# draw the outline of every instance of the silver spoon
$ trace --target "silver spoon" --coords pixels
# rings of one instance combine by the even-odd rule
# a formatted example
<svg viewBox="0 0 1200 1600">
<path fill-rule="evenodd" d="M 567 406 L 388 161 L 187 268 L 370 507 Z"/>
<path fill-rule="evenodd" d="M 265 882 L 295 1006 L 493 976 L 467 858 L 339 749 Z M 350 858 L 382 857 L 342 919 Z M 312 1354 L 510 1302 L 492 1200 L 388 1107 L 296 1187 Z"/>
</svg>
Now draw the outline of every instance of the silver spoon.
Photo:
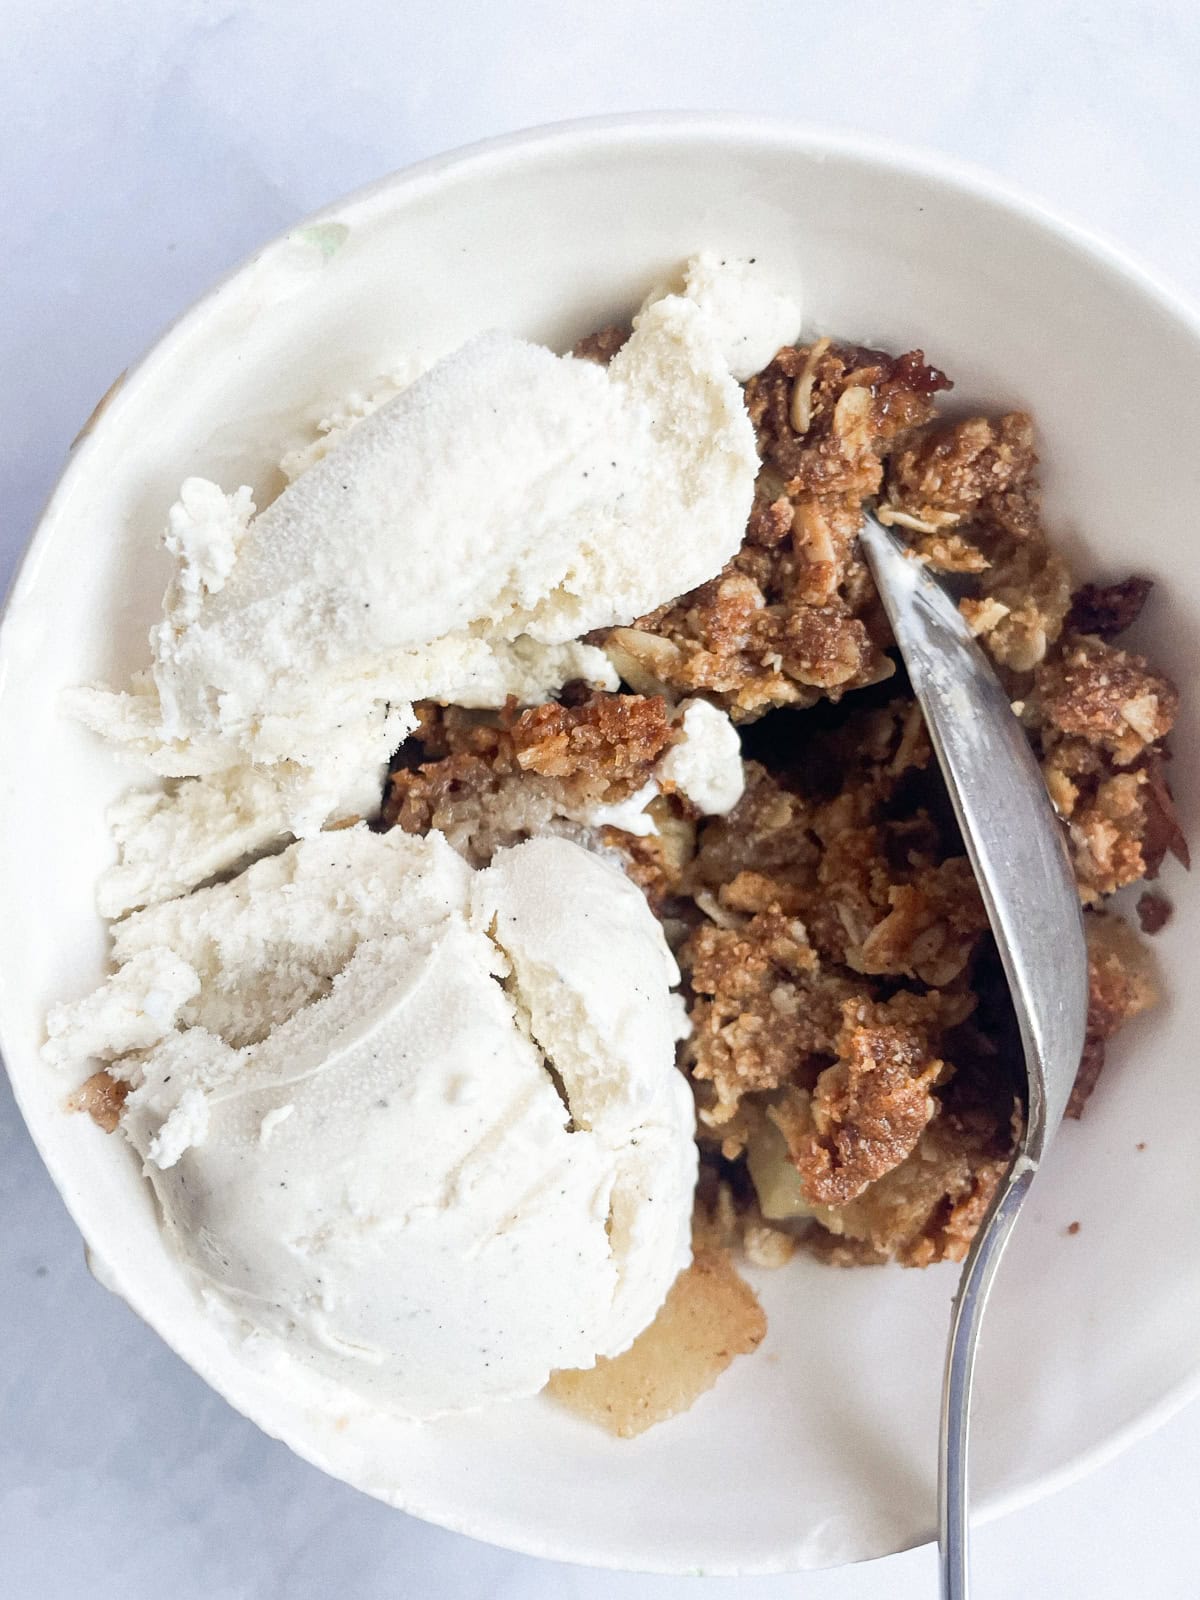
<svg viewBox="0 0 1200 1600">
<path fill-rule="evenodd" d="M 1028 1189 L 1063 1116 L 1083 1049 L 1088 1003 L 1087 955 L 1078 896 L 1061 829 L 1028 741 L 1003 689 L 950 596 L 903 544 L 867 510 L 861 542 L 920 706 L 956 813 L 1008 980 L 1024 1050 L 1028 1084 L 1028 1112 L 1017 1150 L 966 1259 L 953 1309 L 942 1396 L 938 1493 L 941 1590 L 945 1600 L 967 1600 L 969 1572 L 968 1428 L 974 1361 L 982 1315 L 997 1267 Z"/>
</svg>

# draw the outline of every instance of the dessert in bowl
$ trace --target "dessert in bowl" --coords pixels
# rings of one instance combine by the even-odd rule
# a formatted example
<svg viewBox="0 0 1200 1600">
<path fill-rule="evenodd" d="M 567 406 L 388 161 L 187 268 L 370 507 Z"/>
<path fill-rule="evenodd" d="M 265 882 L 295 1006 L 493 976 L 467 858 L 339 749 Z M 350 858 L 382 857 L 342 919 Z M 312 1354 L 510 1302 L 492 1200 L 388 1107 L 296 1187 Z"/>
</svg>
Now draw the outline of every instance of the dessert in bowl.
<svg viewBox="0 0 1200 1600">
<path fill-rule="evenodd" d="M 97 421 L 53 504 L 7 625 L 6 739 L 71 751 L 70 828 L 52 829 L 54 940 L 32 936 L 19 971 L 42 1016 L 6 1017 L 5 1046 L 56 1174 L 110 1280 L 233 1400 L 330 1470 L 426 1516 L 525 1548 L 620 1564 L 706 1569 L 814 1564 L 879 1553 L 927 1534 L 935 1399 L 951 1267 L 840 1272 L 812 1255 L 929 1262 L 960 1255 L 1006 1152 L 1013 1107 L 996 997 L 982 978 L 984 930 L 925 781 L 928 760 L 855 566 L 847 503 L 874 493 L 921 553 L 976 584 L 966 596 L 1058 783 L 1092 899 L 1155 868 L 1175 833 L 1157 756 L 1187 664 L 1187 625 L 1140 654 L 1106 638 L 1134 609 L 1128 575 L 1163 579 L 1146 618 L 1166 618 L 1181 601 L 1168 550 L 1187 469 L 1155 430 L 1086 406 L 1094 322 L 1183 389 L 1195 339 L 1145 290 L 1059 231 L 953 180 L 776 131 L 669 124 L 567 131 L 397 179 L 272 246 L 172 333 Z M 647 1164 L 677 1222 L 689 1186 L 670 1061 L 606 1133 L 559 1062 L 565 1036 L 528 1004 L 529 933 L 587 900 L 564 863 L 586 861 L 659 953 L 636 963 L 655 994 L 648 1063 L 668 1052 L 673 960 L 682 966 L 691 1024 L 682 1049 L 701 1111 L 701 1263 L 737 1245 L 767 1314 L 767 1338 L 685 1412 L 635 1440 L 605 1438 L 563 1403 L 612 1417 L 579 1380 L 555 1380 L 555 1392 L 426 1422 L 457 1403 L 390 1404 L 303 1383 L 256 1326 L 250 1345 L 205 1310 L 126 1143 L 63 1111 L 97 1039 L 177 1237 L 186 1225 L 166 1186 L 220 1156 L 227 1109 L 204 1104 L 227 1061 L 188 1065 L 190 1100 L 164 1056 L 215 1036 L 227 1054 L 269 1049 L 180 920 L 231 926 L 245 880 L 192 888 L 295 834 L 303 839 L 248 870 L 294 890 L 304 852 L 361 884 L 379 873 L 355 858 L 449 847 L 429 873 L 472 874 L 469 890 L 438 888 L 461 953 L 490 941 L 515 973 L 485 972 L 480 991 L 529 1013 L 531 1041 L 564 1080 L 567 1168 L 612 1184 L 643 1124 L 662 1131 L 664 1155 Z M 137 671 L 169 571 L 156 549 L 181 482 L 203 476 L 229 499 L 191 483 L 169 525 L 186 562 L 155 644 L 181 660 L 237 585 L 245 554 L 294 537 L 296 506 L 342 492 L 337 469 L 445 379 L 438 359 L 490 326 L 565 350 L 605 326 L 623 328 L 555 367 L 581 435 L 555 457 L 591 467 L 585 417 L 647 363 L 654 323 L 730 315 L 720 264 L 803 311 L 751 358 L 709 332 L 689 446 L 729 430 L 715 466 L 625 435 L 614 482 L 569 502 L 610 545 L 595 508 L 637 491 L 637 526 L 661 528 L 661 499 L 684 506 L 695 534 L 658 590 L 620 585 L 652 570 L 666 534 L 633 562 L 554 570 L 513 597 L 494 578 L 495 538 L 457 567 L 431 546 L 416 565 L 371 574 L 387 628 L 408 604 L 425 641 L 509 631 L 487 695 L 390 682 L 373 700 L 370 762 L 335 737 L 360 712 L 321 671 L 336 654 L 340 610 L 302 602 L 317 625 L 293 660 L 284 717 L 231 710 L 228 637 L 180 691 L 75 705 L 159 766 L 173 794 L 224 793 L 224 859 L 163 851 L 163 796 L 143 777 L 114 871 L 103 816 L 131 775 L 61 715 L 60 690 Z M 1131 1259 L 1131 1223 L 1183 1181 L 1170 1052 L 1146 1043 L 1179 1023 L 1170 963 L 1188 916 L 1184 894 L 1157 942 L 1164 1005 L 1137 1024 L 1043 1186 L 1042 1212 L 1019 1238 L 983 1363 L 983 1497 L 1061 1469 L 1188 1378 L 1186 1332 L 1147 1312 L 1141 1388 L 1098 1359 L 1073 1293 L 1103 1262 L 1115 1309 L 1134 1283 L 1154 1306 L 1154 1261 Z M 46 1010 L 97 985 L 106 951 L 90 900 L 102 873 L 123 974 L 141 962 L 123 1017 L 160 1033 L 87 1034 L 99 1011 L 59 1014 L 50 1039 L 76 1080 L 21 1064 L 42 1042 Z M 494 526 L 506 440 L 457 423 L 489 396 L 477 370 L 440 416 L 469 526 Z M 688 1247 L 659 1226 L 664 1247 L 632 1318 L 550 1347 L 511 1394 L 615 1356 L 653 1315 Z M 231 1141 L 284 1184 L 330 1118 L 291 1093 L 262 1101 Z M 299 1000 L 279 993 L 271 976 L 284 1027 L 343 1002 L 357 1016 L 374 1003 L 348 966 L 310 963 Z M 51 566 L 63 572 L 55 605 L 84 583 L 95 630 L 67 660 L 38 633 Z M 504 253 L 502 191 L 525 219 L 555 218 L 538 253 L 537 294 Z M 731 725 L 740 733 L 746 792 L 689 782 Z M 1113 1020 L 1148 999 L 1150 979 L 1115 946 L 1104 956 Z M 553 965 L 577 995 L 605 965 L 566 919 Z M 1022 1321 L 1051 1308 L 1070 1336 L 1031 1371 Z M 364 1328 L 312 1323 L 309 1346 L 359 1361 Z M 969 267 L 932 252 L 932 225 L 975 230 Z M 1043 520 L 1032 511 L 1032 439 L 1022 406 L 1036 412 L 1048 496 Z M 1089 1406 L 1046 1400 L 1069 1348 L 1072 1386 L 1099 1385 Z M 404 362 L 428 372 L 376 410 L 378 378 Z M 624 209 L 622 225 L 578 244 L 582 183 L 592 217 Z M 338 408 L 372 413 L 331 447 L 316 425 Z M 1131 558 L 1119 530 L 1136 509 L 1161 533 Z M 630 1511 L 637 1483 L 673 1482 L 670 1507 Z M 267 1222 L 240 1268 L 251 1296 L 261 1290 Z M 503 1163 L 506 1178 L 552 1143 L 549 1123 Z M 454 591 L 464 623 L 432 621 L 429 597 Z M 956 1100 L 980 1074 L 991 1042 L 993 1098 Z M 363 945 L 429 940 L 436 916 Z M 1187 744 L 1178 738 L 1173 785 L 1187 807 Z M 733 1288 L 742 1348 L 762 1333 Z M 1108 456 L 1140 463 L 1136 503 Z M 279 641 L 245 629 L 252 659 L 266 661 Z M 1173 1305 L 1187 1305 L 1188 1262 L 1174 1262 Z M 1095 587 L 1072 600 L 1060 559 Z M 223 1254 L 211 1207 L 195 1234 Z M 534 385 L 506 374 L 516 416 Z M 373 974 L 385 996 L 401 988 L 401 966 Z M 73 538 L 71 577 L 46 553 Z M 631 1058 L 591 1029 L 590 1082 L 602 1047 Z M 680 269 L 701 248 L 712 258 L 681 286 Z M 518 863 L 549 849 L 556 859 L 528 877 Z M 230 759 L 234 724 L 259 742 Z M 609 1208 L 598 1264 L 621 1232 Z M 110 539 L 94 571 L 100 505 Z"/>
</svg>

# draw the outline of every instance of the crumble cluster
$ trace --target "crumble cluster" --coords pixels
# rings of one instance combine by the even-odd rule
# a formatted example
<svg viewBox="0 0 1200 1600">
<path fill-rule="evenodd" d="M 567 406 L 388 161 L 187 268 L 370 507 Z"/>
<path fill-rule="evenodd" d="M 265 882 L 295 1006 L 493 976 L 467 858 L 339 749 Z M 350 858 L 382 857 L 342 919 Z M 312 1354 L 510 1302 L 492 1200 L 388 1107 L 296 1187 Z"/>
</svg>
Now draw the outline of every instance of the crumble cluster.
<svg viewBox="0 0 1200 1600">
<path fill-rule="evenodd" d="M 569 831 L 595 809 L 624 801 L 646 785 L 654 765 L 676 736 L 664 698 L 596 692 L 569 684 L 562 699 L 520 711 L 513 699 L 498 714 L 418 704 L 419 725 L 397 756 L 383 808 L 383 822 L 420 835 L 438 828 L 473 865 L 485 866 L 496 851 L 546 829 Z"/>
</svg>

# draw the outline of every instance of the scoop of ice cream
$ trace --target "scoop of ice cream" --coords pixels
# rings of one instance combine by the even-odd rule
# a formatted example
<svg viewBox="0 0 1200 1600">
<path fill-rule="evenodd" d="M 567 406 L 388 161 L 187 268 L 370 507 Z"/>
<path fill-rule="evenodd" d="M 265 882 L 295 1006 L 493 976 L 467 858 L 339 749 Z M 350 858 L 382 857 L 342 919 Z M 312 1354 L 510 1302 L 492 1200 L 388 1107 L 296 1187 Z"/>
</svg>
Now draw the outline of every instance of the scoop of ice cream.
<svg viewBox="0 0 1200 1600">
<path fill-rule="evenodd" d="M 363 942 L 395 935 L 414 939 L 440 927 L 466 907 L 471 871 L 439 834 L 421 838 L 394 830 L 380 836 L 359 827 L 319 834 L 257 862 L 231 880 L 156 905 L 122 919 L 112 930 L 115 982 L 136 962 L 167 955 L 194 975 L 194 986 L 162 1028 L 163 1035 L 176 1025 L 203 1028 L 235 1048 L 259 1042 L 307 1004 L 327 994 L 331 984 Z"/>
<path fill-rule="evenodd" d="M 165 776 L 205 776 L 220 793 L 241 793 L 250 766 L 271 803 L 256 807 L 257 848 L 289 832 L 303 836 L 356 809 L 357 797 L 412 725 L 415 698 L 479 707 L 545 699 L 573 676 L 614 688 L 612 669 L 602 652 L 577 642 L 588 630 L 625 623 L 713 576 L 739 547 L 759 460 L 737 377 L 749 368 L 746 347 L 780 342 L 796 330 L 796 306 L 768 290 L 745 263 L 693 262 L 682 293 L 665 294 L 642 309 L 631 337 L 605 370 L 498 332 L 479 336 L 358 421 L 257 516 L 245 488 L 230 496 L 200 480 L 188 480 L 169 519 L 167 542 L 177 564 L 160 623 L 152 632 L 152 671 L 130 694 L 85 689 L 73 698 L 77 714 Z M 170 874 L 172 885 L 200 882 L 232 830 L 188 831 Z M 111 888 L 110 907 L 123 910 L 165 891 L 144 871 Z M 195 814 L 210 808 L 181 789 L 177 802 Z M 137 855 L 136 828 L 125 828 L 128 848 Z"/>
<path fill-rule="evenodd" d="M 564 839 L 530 840 L 474 874 L 438 836 L 374 835 L 361 828 L 322 835 L 257 864 L 240 878 L 131 918 L 118 933 L 118 971 L 108 986 L 116 1027 L 138 1012 L 126 973 L 166 967 L 175 977 L 170 1006 L 157 1006 L 158 1042 L 144 1022 L 134 1029 L 137 1051 L 114 1066 L 133 1080 L 122 1127 L 145 1159 L 170 1238 L 206 1293 L 284 1360 L 404 1415 L 428 1417 L 538 1391 L 554 1368 L 582 1367 L 623 1350 L 652 1318 L 689 1255 L 689 1221 L 696 1167 L 691 1096 L 673 1061 L 682 1018 L 675 963 L 642 897 L 616 869 Z M 65 1009 L 54 1024 L 59 1056 L 80 1018 Z M 92 999 L 85 1038 L 95 1048 L 105 1002 Z"/>
<path fill-rule="evenodd" d="M 672 293 L 682 293 L 700 309 L 720 343 L 723 358 L 732 376 L 742 383 L 764 368 L 782 346 L 795 338 L 801 321 L 798 306 L 785 296 L 763 295 L 761 275 L 754 262 L 702 250 L 686 264 L 680 283 L 659 286 L 646 298 L 645 307 Z"/>
</svg>

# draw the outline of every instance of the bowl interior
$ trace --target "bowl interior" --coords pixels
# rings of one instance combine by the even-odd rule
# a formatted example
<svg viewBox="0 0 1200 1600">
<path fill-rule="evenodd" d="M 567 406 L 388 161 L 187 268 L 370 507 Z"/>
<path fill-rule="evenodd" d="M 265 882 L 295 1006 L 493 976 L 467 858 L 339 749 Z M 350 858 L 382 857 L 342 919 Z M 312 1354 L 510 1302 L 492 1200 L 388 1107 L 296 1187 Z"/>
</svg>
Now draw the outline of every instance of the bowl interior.
<svg viewBox="0 0 1200 1600">
<path fill-rule="evenodd" d="M 802 285 L 806 327 L 898 349 L 919 346 L 956 380 L 955 408 L 1029 406 L 1040 427 L 1050 521 L 1083 575 L 1145 574 L 1158 580 L 1141 639 L 1185 687 L 1195 682 L 1200 624 L 1191 523 L 1200 494 L 1200 335 L 1150 287 L 1071 233 L 962 180 L 798 133 L 745 126 L 671 122 L 573 129 L 493 146 L 389 180 L 270 245 L 178 324 L 114 397 L 72 459 L 13 595 L 0 662 L 0 1023 L 23 1114 L 107 1278 L 230 1401 L 328 1471 L 433 1521 L 527 1551 L 597 1564 L 706 1572 L 828 1565 L 883 1554 L 932 1535 L 940 1363 L 956 1269 L 833 1272 L 802 1261 L 758 1280 L 771 1325 L 761 1352 L 739 1362 L 689 1414 L 632 1442 L 614 1441 L 540 1399 L 426 1426 L 306 1410 L 280 1378 L 248 1369 L 201 1318 L 162 1240 L 133 1153 L 62 1107 L 66 1089 L 37 1058 L 45 1006 L 88 989 L 100 975 L 105 935 L 93 907 L 94 878 L 110 856 L 104 806 L 137 776 L 57 712 L 60 688 L 90 679 L 120 680 L 143 660 L 166 571 L 156 540 L 181 479 L 191 472 L 273 493 L 279 456 L 333 402 L 409 355 L 432 359 L 483 327 L 498 326 L 560 346 L 635 307 L 647 286 L 699 247 L 757 257 L 780 285 Z M 1186 980 L 1186 951 L 1200 943 L 1200 899 L 1168 872 L 1177 913 L 1156 943 L 1168 1000 L 1121 1039 L 1082 1126 L 1066 1127 L 1000 1275 L 981 1353 L 973 1472 L 977 1501 L 993 1510 L 1096 1457 L 1195 1381 L 1200 1343 L 1200 1246 L 1190 1228 L 1172 1236 L 1161 1219 L 1200 1211 L 1190 1040 L 1200 1034 L 1200 987 Z M 1196 699 L 1190 700 L 1177 733 L 1173 779 L 1187 827 L 1200 806 Z"/>
</svg>

